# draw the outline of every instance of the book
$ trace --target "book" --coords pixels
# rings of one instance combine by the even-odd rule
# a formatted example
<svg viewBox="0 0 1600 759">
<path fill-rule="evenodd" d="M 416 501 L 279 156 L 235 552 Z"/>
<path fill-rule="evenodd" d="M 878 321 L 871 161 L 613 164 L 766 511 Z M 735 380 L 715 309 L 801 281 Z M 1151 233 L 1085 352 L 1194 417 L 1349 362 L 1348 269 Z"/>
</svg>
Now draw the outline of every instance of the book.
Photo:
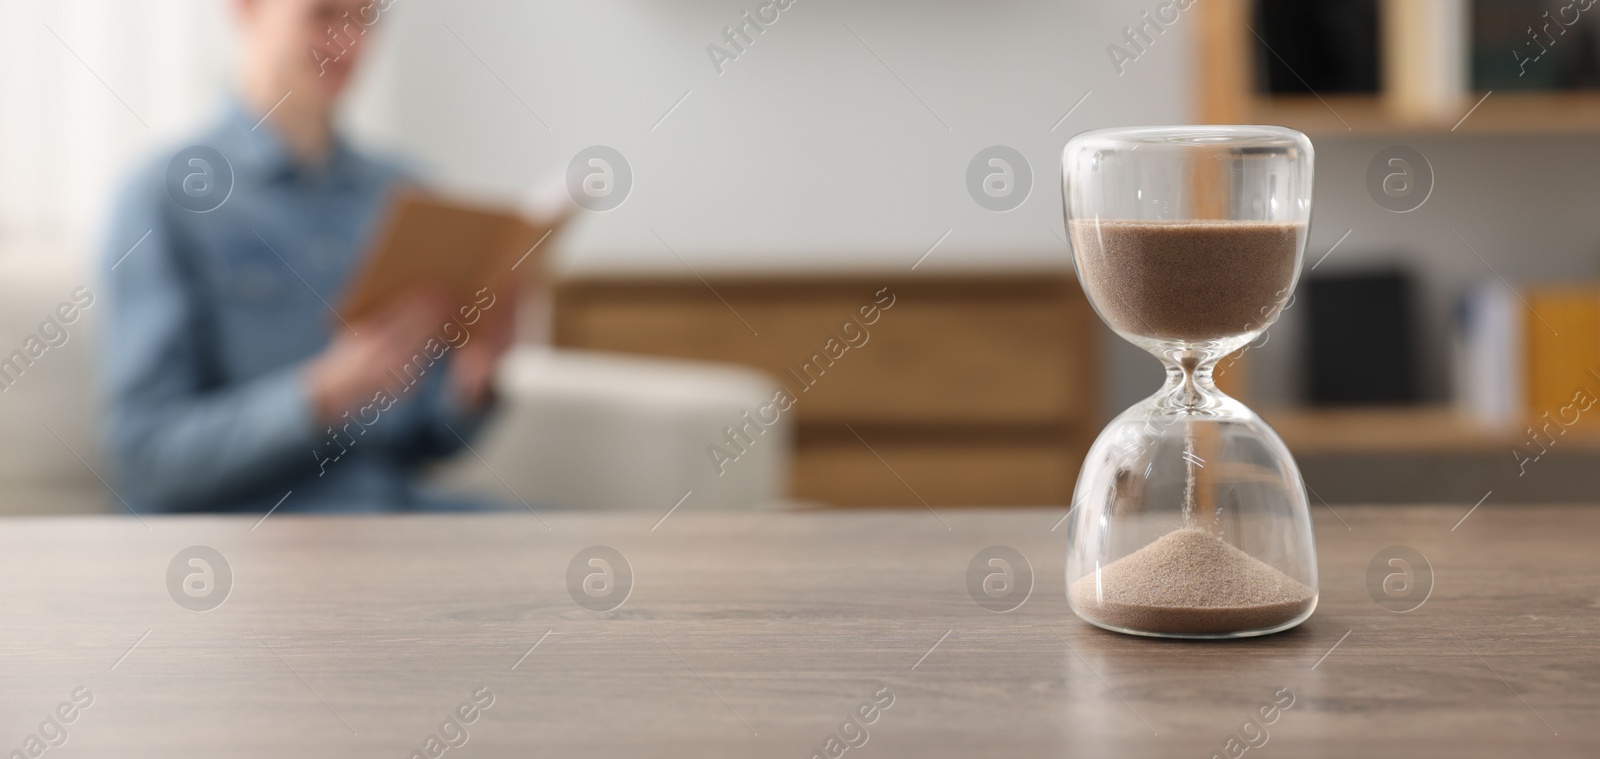
<svg viewBox="0 0 1600 759">
<path fill-rule="evenodd" d="M 390 207 L 358 272 L 342 300 L 339 316 L 347 321 L 359 321 L 384 309 L 400 299 L 428 289 L 445 297 L 453 307 L 474 302 L 474 294 L 487 287 L 492 293 L 512 289 L 518 279 L 537 279 L 545 268 L 539 243 L 567 217 L 537 219 L 508 208 L 451 199 L 414 190 L 400 192 Z"/>
<path fill-rule="evenodd" d="M 1486 426 L 1508 428 L 1521 424 L 1525 416 L 1523 322 L 1526 309 L 1515 292 L 1498 282 L 1484 282 L 1470 289 L 1461 297 L 1456 314 L 1455 367 L 1457 407 L 1464 415 Z"/>
<path fill-rule="evenodd" d="M 1301 286 L 1306 312 L 1303 323 L 1307 342 L 1304 358 L 1304 373 L 1308 399 L 1312 406 L 1413 404 L 1421 400 L 1412 275 L 1401 269 L 1384 269 L 1324 274 L 1307 279 Z"/>
<path fill-rule="evenodd" d="M 1565 428 L 1580 424 L 1594 424 L 1594 414 L 1584 414 L 1572 407 L 1576 396 L 1584 390 L 1593 397 L 1600 393 L 1600 378 L 1593 373 L 1600 367 L 1600 288 L 1593 285 L 1547 285 L 1522 289 L 1530 314 L 1522 321 L 1526 351 L 1527 383 L 1525 390 L 1527 416 L 1537 425 L 1547 412 Z"/>
<path fill-rule="evenodd" d="M 1463 296 L 1457 314 L 1455 365 L 1457 407 L 1467 416 L 1489 426 L 1504 428 L 1528 428 L 1553 439 L 1574 426 L 1595 426 L 1594 413 L 1585 413 L 1600 397 L 1600 284 L 1525 286 L 1514 291 L 1499 282 L 1487 282 L 1472 289 Z"/>
</svg>

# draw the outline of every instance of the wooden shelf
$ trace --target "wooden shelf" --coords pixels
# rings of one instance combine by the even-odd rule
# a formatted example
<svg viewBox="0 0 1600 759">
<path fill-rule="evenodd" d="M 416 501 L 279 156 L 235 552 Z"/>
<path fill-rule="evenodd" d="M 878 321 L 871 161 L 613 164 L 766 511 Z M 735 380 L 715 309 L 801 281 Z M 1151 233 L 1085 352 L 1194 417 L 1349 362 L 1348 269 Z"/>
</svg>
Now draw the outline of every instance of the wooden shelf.
<svg viewBox="0 0 1600 759">
<path fill-rule="evenodd" d="M 1540 449 L 1530 441 L 1527 428 L 1531 422 L 1512 427 L 1491 427 L 1475 422 L 1449 407 L 1366 407 L 1346 409 L 1271 409 L 1260 411 L 1261 415 L 1281 436 L 1294 454 L 1495 453 L 1509 457 L 1513 448 L 1534 454 Z M 1550 451 L 1600 451 L 1600 424 L 1578 424 L 1556 437 Z"/>
<path fill-rule="evenodd" d="M 1563 132 L 1580 133 L 1600 131 L 1600 92 L 1497 92 L 1490 94 L 1482 103 L 1461 125 L 1457 132 L 1550 133 Z"/>
<path fill-rule="evenodd" d="M 1247 100 L 1244 109 L 1230 116 L 1214 118 L 1214 123 L 1245 123 L 1287 126 L 1312 135 L 1401 133 L 1514 134 L 1586 133 L 1600 131 L 1600 93 L 1562 93 L 1502 92 L 1497 91 L 1463 100 L 1455 120 L 1409 120 L 1393 115 L 1378 96 L 1296 96 L 1254 97 Z"/>
</svg>

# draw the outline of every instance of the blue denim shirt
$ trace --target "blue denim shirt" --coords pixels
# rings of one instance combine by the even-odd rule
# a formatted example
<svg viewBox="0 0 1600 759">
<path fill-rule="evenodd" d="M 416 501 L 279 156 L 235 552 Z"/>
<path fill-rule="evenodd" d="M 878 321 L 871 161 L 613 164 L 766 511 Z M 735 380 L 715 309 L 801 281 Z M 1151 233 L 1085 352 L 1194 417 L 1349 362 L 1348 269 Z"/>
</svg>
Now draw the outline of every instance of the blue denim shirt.
<svg viewBox="0 0 1600 759">
<path fill-rule="evenodd" d="M 278 511 L 395 511 L 444 506 L 426 495 L 417 480 L 419 464 L 457 451 L 481 424 L 482 415 L 462 412 L 445 386 L 449 356 L 439 359 L 372 424 L 336 429 L 317 423 L 303 365 L 326 346 L 334 329 L 347 329 L 334 312 L 392 195 L 408 178 L 398 166 L 360 153 L 340 139 L 320 168 L 298 165 L 269 123 L 233 103 L 217 125 L 135 173 L 118 199 L 100 262 L 106 287 L 103 351 L 104 441 L 113 489 L 133 510 L 144 511 L 266 511 L 283 499 Z"/>
</svg>

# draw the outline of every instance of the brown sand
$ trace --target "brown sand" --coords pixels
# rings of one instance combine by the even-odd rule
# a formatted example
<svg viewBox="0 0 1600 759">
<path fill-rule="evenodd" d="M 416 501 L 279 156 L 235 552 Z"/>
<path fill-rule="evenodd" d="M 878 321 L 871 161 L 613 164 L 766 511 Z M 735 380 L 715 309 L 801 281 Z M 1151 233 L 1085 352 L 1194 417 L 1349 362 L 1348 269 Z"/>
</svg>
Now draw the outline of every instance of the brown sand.
<svg viewBox="0 0 1600 759">
<path fill-rule="evenodd" d="M 1203 635 L 1271 629 L 1287 623 L 1306 611 L 1314 597 L 1310 588 L 1200 528 L 1183 528 L 1165 535 L 1145 547 L 1103 567 L 1100 572 L 1101 597 L 1096 598 L 1096 577 L 1092 572 L 1071 584 L 1072 603 L 1080 612 L 1110 626 L 1157 633 Z"/>
<path fill-rule="evenodd" d="M 1269 324 L 1287 301 L 1306 224 L 1299 222 L 1198 221 L 1113 221 L 1073 220 L 1069 228 L 1085 287 L 1108 322 L 1120 331 L 1152 338 L 1191 341 L 1219 339 L 1255 331 Z"/>
</svg>

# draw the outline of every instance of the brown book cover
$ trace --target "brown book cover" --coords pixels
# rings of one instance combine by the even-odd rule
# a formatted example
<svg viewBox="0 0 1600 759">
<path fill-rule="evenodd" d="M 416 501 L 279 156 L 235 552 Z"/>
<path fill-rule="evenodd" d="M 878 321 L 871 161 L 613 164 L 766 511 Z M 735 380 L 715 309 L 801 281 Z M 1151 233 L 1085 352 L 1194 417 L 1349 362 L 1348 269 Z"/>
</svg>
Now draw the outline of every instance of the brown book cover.
<svg viewBox="0 0 1600 759">
<path fill-rule="evenodd" d="M 339 310 L 341 318 L 355 322 L 382 310 L 400 298 L 429 288 L 439 293 L 454 306 L 474 302 L 474 294 L 484 288 L 500 293 L 512 287 L 514 278 L 536 279 L 544 266 L 535 247 L 548 232 L 512 210 L 468 203 L 415 191 L 406 191 L 397 196 Z"/>
</svg>

